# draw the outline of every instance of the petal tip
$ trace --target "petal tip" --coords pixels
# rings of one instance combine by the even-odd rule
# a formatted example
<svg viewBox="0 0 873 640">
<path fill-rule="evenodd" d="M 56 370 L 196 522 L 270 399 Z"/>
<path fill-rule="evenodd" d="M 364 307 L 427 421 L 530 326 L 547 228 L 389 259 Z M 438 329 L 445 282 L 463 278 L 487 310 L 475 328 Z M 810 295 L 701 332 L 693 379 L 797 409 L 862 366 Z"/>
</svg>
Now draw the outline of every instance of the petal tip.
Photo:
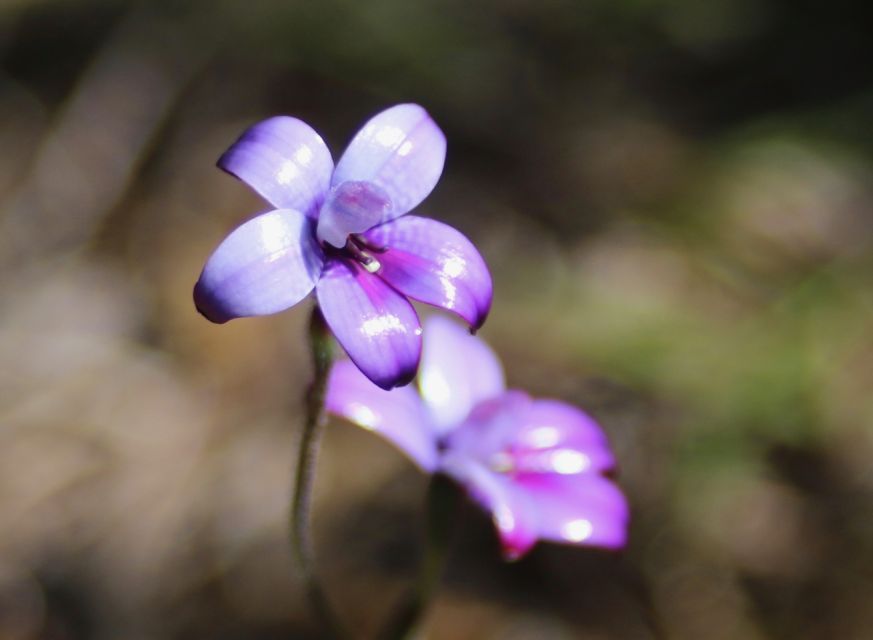
<svg viewBox="0 0 873 640">
<path fill-rule="evenodd" d="M 480 257 L 487 282 L 480 296 L 476 296 L 475 301 L 476 302 L 475 309 L 476 314 L 473 321 L 470 325 L 471 333 L 474 334 L 483 326 L 490 314 L 493 301 L 493 280 L 489 270 L 484 260 Z"/>
<path fill-rule="evenodd" d="M 203 283 L 202 280 L 198 280 L 193 291 L 193 300 L 197 311 L 204 317 L 211 322 L 217 324 L 223 324 L 236 317 L 227 313 L 211 294 L 211 293 Z"/>
<path fill-rule="evenodd" d="M 501 531 L 501 555 L 504 561 L 509 562 L 518 562 L 526 556 L 536 544 L 536 539 L 528 540 L 515 540 L 513 536 L 508 537 L 503 535 Z"/>
<path fill-rule="evenodd" d="M 476 315 L 473 320 L 469 325 L 469 330 L 470 334 L 475 336 L 484 324 L 488 317 L 490 312 L 491 302 L 489 298 L 488 304 L 477 310 Z"/>
<path fill-rule="evenodd" d="M 519 561 L 526 555 L 527 551 L 511 548 L 504 545 L 501 552 L 502 557 L 505 562 L 509 562 L 513 563 Z"/>
<path fill-rule="evenodd" d="M 456 315 L 467 324 L 469 334 L 475 336 L 485 323 L 490 313 L 492 296 L 489 294 L 487 299 L 480 304 L 476 304 L 474 308 L 463 313 L 460 308 L 447 309 Z"/>
<path fill-rule="evenodd" d="M 370 377 L 362 368 L 362 372 L 376 385 L 386 391 L 390 391 L 395 388 L 404 387 L 410 384 L 415 378 L 417 374 L 418 362 L 414 362 L 414 366 L 400 371 L 390 376 L 378 376 Z"/>
<path fill-rule="evenodd" d="M 408 385 L 415 379 L 417 372 L 418 366 L 418 362 L 416 362 L 414 367 L 412 367 L 408 370 L 401 372 L 397 377 L 395 382 L 394 387 L 403 387 Z"/>
</svg>

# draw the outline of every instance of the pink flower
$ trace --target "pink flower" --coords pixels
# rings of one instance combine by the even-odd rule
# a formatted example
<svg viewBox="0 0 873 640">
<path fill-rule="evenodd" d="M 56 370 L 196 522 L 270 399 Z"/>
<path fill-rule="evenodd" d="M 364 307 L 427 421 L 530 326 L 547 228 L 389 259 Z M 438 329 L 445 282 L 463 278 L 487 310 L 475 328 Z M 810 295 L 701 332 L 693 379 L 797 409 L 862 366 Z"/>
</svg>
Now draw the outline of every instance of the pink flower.
<svg viewBox="0 0 873 640">
<path fill-rule="evenodd" d="M 195 306 L 211 321 L 221 323 L 237 317 L 272 314 L 293 306 L 314 291 L 325 320 L 348 355 L 369 379 L 384 389 L 406 384 L 414 377 L 421 355 L 421 327 L 410 298 L 454 312 L 476 330 L 485 320 L 491 305 L 492 280 L 484 261 L 472 243 L 458 231 L 440 222 L 407 214 L 429 195 L 443 171 L 446 147 L 444 134 L 421 106 L 403 103 L 375 115 L 355 136 L 335 167 L 330 153 L 320 136 L 303 121 L 287 116 L 274 117 L 252 126 L 219 158 L 218 166 L 245 182 L 275 207 L 236 228 L 210 256 L 194 289 Z"/>
<path fill-rule="evenodd" d="M 571 405 L 555 400 L 533 399 L 522 391 L 506 390 L 501 365 L 487 344 L 445 319 L 433 317 L 426 325 L 422 363 L 418 378 L 418 393 L 411 386 L 387 391 L 375 387 L 348 361 L 337 362 L 331 374 L 326 402 L 328 410 L 384 437 L 401 449 L 426 473 L 445 473 L 464 487 L 472 498 L 492 515 L 507 557 L 519 558 L 539 540 L 617 549 L 625 546 L 629 513 L 627 501 L 614 483 L 605 474 L 614 468 L 615 460 L 603 432 L 591 417 Z"/>
</svg>

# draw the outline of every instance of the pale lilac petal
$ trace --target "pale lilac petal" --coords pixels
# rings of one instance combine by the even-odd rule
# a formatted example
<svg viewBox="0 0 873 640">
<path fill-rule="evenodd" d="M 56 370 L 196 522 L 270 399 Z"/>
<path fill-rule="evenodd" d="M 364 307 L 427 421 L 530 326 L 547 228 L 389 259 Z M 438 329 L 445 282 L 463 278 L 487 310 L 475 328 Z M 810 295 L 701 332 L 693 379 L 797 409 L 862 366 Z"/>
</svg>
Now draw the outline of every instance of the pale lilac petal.
<svg viewBox="0 0 873 640">
<path fill-rule="evenodd" d="M 394 207 L 384 220 L 400 216 L 417 206 L 434 188 L 443 170 L 447 142 L 442 132 L 422 107 L 414 104 L 401 104 L 381 112 L 368 121 L 355 136 L 337 164 L 331 183 L 333 187 L 347 181 L 367 181 L 376 184 L 387 192 Z"/>
<path fill-rule="evenodd" d="M 509 559 L 517 559 L 526 553 L 535 544 L 537 537 L 537 525 L 535 513 L 526 493 L 517 489 L 507 477 L 496 474 L 473 459 L 462 455 L 456 455 L 450 452 L 443 457 L 442 470 L 465 488 L 469 495 L 487 511 L 491 516 L 499 535 L 505 556 Z"/>
<path fill-rule="evenodd" d="M 283 310 L 297 303 L 312 290 L 321 271 L 323 256 L 314 238 L 311 221 L 298 211 L 281 209 L 260 215 L 238 227 L 226 238 L 209 258 L 194 289 L 194 300 L 199 311 L 211 321 L 221 323 L 236 317 L 272 314 Z"/>
<path fill-rule="evenodd" d="M 327 389 L 326 406 L 328 412 L 346 419 L 387 439 L 407 455 L 425 472 L 434 472 L 437 466 L 437 452 L 435 435 L 428 422 L 428 417 L 413 387 L 407 386 L 386 391 L 377 387 L 350 361 L 342 360 L 333 365 Z"/>
<path fill-rule="evenodd" d="M 421 330 L 419 320 L 411 304 L 382 280 L 366 271 L 355 262 L 331 258 L 326 264 L 316 289 L 319 305 L 330 328 L 351 359 L 371 381 L 384 389 L 408 384 L 415 375 L 421 355 Z"/>
<path fill-rule="evenodd" d="M 329 187 L 333 166 L 332 157 L 321 137 L 308 125 L 299 119 L 287 116 L 278 116 L 263 121 L 250 127 L 219 159 L 218 166 L 246 183 L 275 207 L 298 210 L 311 217 L 315 217 Z"/>
<path fill-rule="evenodd" d="M 391 209 L 392 204 L 386 193 L 377 186 L 367 182 L 344 182 L 331 190 L 319 214 L 317 228 L 317 236 L 320 241 L 326 242 L 337 248 L 345 247 L 349 234 L 365 232 L 381 221 Z"/>
<path fill-rule="evenodd" d="M 382 266 L 377 274 L 399 291 L 413 299 L 443 308 L 460 316 L 475 330 L 483 324 L 490 309 L 492 298 L 492 280 L 486 264 L 473 244 L 454 228 L 434 220 L 413 216 L 408 216 L 374 228 L 365 234 L 368 243 L 385 249 L 377 257 Z"/>
<path fill-rule="evenodd" d="M 424 346 L 418 384 L 423 401 L 428 409 L 435 427 L 444 434 L 459 426 L 478 403 L 501 394 L 504 389 L 504 374 L 499 361 L 494 353 L 483 340 L 470 334 L 458 324 L 440 316 L 431 316 L 424 324 Z"/>
<path fill-rule="evenodd" d="M 484 461 L 493 466 L 511 472 L 572 475 L 586 473 L 599 473 L 615 468 L 615 459 L 604 434 L 593 420 L 582 411 L 568 404 L 553 400 L 534 400 L 522 392 L 512 390 L 477 405 L 462 424 L 451 434 L 450 443 L 454 449 Z M 425 354 L 422 367 L 424 373 L 427 360 L 427 330 L 425 340 Z"/>
<path fill-rule="evenodd" d="M 627 501 L 615 484 L 605 477 L 594 474 L 570 475 L 545 474 L 515 475 L 515 486 L 525 491 L 536 513 L 535 518 L 537 535 L 542 539 L 563 543 L 596 546 L 617 549 L 626 545 L 629 514 Z"/>
<path fill-rule="evenodd" d="M 518 432 L 523 428 L 522 419 L 529 409 L 532 400 L 526 393 L 515 390 L 503 392 L 497 391 L 497 394 L 475 403 L 463 422 L 447 435 L 447 446 L 460 454 L 477 459 L 495 470 L 501 469 L 510 470 L 512 466 L 511 461 L 508 457 L 516 444 Z M 425 344 L 425 354 L 422 365 L 422 374 L 427 366 L 428 348 L 426 339 Z M 454 355 L 460 365 L 464 364 L 463 356 Z M 470 376 L 470 383 L 475 385 L 476 376 Z M 435 354 L 439 357 L 447 357 L 442 354 Z"/>
</svg>

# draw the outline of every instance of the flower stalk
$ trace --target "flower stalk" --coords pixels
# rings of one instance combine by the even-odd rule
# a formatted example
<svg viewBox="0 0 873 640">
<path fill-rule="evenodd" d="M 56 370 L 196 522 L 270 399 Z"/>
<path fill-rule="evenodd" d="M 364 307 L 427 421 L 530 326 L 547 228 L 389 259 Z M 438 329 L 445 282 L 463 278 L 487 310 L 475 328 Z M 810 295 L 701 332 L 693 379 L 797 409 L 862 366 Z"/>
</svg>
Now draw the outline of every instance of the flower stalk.
<svg viewBox="0 0 873 640">
<path fill-rule="evenodd" d="M 324 408 L 327 383 L 333 359 L 333 347 L 329 331 L 318 305 L 313 307 L 309 327 L 309 343 L 314 372 L 312 382 L 305 395 L 305 419 L 299 448 L 294 480 L 290 518 L 290 541 L 293 558 L 297 566 L 311 607 L 324 631 L 332 638 L 341 638 L 345 636 L 342 627 L 332 609 L 314 570 L 314 555 L 310 538 L 311 502 L 320 437 L 326 418 Z"/>
<path fill-rule="evenodd" d="M 425 542 L 419 574 L 415 588 L 401 604 L 381 635 L 381 640 L 410 640 L 417 636 L 425 614 L 441 578 L 450 542 L 458 504 L 459 492 L 448 477 L 442 474 L 436 474 L 431 479 L 426 497 L 427 506 Z"/>
</svg>

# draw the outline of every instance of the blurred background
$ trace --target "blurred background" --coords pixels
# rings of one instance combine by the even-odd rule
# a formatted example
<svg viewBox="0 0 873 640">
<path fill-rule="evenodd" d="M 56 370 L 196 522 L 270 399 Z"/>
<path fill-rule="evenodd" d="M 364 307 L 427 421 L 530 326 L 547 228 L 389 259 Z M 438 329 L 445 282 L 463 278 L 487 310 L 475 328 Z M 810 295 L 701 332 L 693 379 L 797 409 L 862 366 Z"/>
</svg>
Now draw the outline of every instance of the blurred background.
<svg viewBox="0 0 873 640">
<path fill-rule="evenodd" d="M 285 544 L 289 486 L 309 365 L 303 341 L 307 305 L 276 316 L 213 326 L 195 313 L 190 292 L 205 259 L 229 229 L 265 207 L 244 185 L 214 168 L 215 160 L 246 126 L 273 114 L 296 114 L 320 131 L 337 157 L 357 127 L 378 110 L 404 100 L 424 104 L 449 137 L 447 170 L 420 212 L 453 224 L 481 247 L 497 285 L 493 314 L 482 332 L 503 357 L 511 384 L 582 405 L 600 420 L 618 452 L 621 483 L 633 505 L 631 544 L 623 555 L 544 544 L 519 563 L 502 564 L 491 524 L 476 508 L 464 508 L 442 589 L 428 620 L 428 637 L 440 639 L 703 638 L 873 638 L 873 42 L 870 9 L 857 0 L 579 0 L 166 2 L 8 0 L 0 5 L 0 637 L 4 640 L 317 638 Z M 361 638 L 373 634 L 412 579 L 417 566 L 424 480 L 401 455 L 372 435 L 337 421 L 329 424 L 319 470 L 315 511 L 318 564 L 337 606 Z"/>
</svg>

